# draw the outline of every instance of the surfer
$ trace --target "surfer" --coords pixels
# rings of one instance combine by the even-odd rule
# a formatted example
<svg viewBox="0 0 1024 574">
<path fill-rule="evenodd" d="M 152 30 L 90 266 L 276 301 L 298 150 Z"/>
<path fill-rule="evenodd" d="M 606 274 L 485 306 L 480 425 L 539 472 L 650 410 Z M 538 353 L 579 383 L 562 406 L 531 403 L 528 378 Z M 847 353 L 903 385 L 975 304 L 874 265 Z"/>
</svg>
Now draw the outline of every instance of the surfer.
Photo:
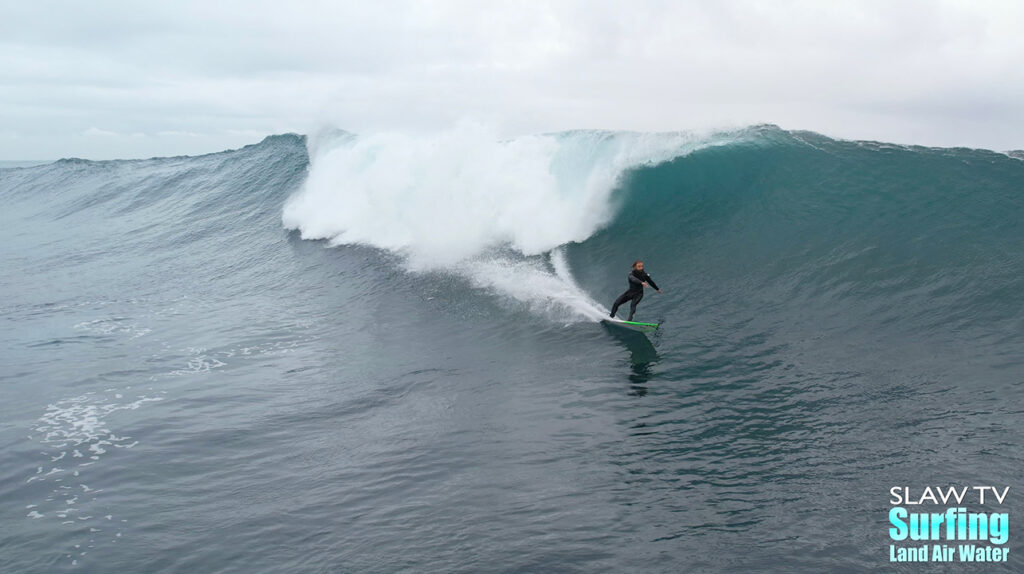
<svg viewBox="0 0 1024 574">
<path fill-rule="evenodd" d="M 629 286 L 628 290 L 618 297 L 613 304 L 610 315 L 614 319 L 619 306 L 631 300 L 629 316 L 627 320 L 632 322 L 637 306 L 644 295 L 644 288 L 650 286 L 657 290 L 658 294 L 662 292 L 658 286 L 644 270 L 644 265 L 642 260 L 638 260 L 632 265 L 632 270 L 628 276 Z"/>
</svg>

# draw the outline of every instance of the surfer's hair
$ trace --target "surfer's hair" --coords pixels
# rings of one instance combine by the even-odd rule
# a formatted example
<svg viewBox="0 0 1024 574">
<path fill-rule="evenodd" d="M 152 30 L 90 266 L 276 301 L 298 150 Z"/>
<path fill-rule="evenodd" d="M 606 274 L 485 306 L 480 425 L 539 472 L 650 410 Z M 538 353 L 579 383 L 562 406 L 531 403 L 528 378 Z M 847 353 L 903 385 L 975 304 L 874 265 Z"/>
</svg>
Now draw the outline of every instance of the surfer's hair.
<svg viewBox="0 0 1024 574">
<path fill-rule="evenodd" d="M 632 265 L 633 268 L 636 269 L 637 264 L 643 263 L 643 261 L 641 260 L 636 260 Z"/>
</svg>

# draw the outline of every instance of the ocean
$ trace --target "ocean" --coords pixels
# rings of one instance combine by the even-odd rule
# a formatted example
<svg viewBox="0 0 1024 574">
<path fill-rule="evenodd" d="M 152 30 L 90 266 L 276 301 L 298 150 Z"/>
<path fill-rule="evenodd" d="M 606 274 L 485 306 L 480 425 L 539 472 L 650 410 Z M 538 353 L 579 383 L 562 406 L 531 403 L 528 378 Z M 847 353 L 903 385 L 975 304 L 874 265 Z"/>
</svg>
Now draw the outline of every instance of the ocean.
<svg viewBox="0 0 1024 574">
<path fill-rule="evenodd" d="M 961 485 L 1011 486 L 1006 502 L 984 506 L 1019 520 L 1024 429 L 1024 154 L 839 140 L 767 125 L 704 134 L 573 131 L 502 140 L 481 127 L 463 126 L 443 134 L 281 134 L 241 149 L 201 156 L 0 166 L 0 352 L 0 572 L 354 572 L 920 572 L 922 565 L 890 562 L 890 488 Z M 663 323 L 651 336 L 600 323 L 639 258 L 664 293 L 648 290 L 636 319 Z M 1024 550 L 1011 528 L 1008 558 L 984 571 L 1024 571 Z M 929 572 L 975 571 L 982 565 L 930 564 Z"/>
</svg>

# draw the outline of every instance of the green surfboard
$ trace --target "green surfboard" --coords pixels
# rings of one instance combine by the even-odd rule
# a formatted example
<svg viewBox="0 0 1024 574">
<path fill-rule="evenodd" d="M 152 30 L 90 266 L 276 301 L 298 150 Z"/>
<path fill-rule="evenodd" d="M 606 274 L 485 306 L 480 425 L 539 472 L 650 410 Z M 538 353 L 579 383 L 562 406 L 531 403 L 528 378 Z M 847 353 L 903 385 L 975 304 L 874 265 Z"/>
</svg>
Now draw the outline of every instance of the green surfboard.
<svg viewBox="0 0 1024 574">
<path fill-rule="evenodd" d="M 655 332 L 659 327 L 660 323 L 652 323 L 628 321 L 610 318 L 602 319 L 602 322 L 611 325 L 622 328 L 643 332 Z"/>
</svg>

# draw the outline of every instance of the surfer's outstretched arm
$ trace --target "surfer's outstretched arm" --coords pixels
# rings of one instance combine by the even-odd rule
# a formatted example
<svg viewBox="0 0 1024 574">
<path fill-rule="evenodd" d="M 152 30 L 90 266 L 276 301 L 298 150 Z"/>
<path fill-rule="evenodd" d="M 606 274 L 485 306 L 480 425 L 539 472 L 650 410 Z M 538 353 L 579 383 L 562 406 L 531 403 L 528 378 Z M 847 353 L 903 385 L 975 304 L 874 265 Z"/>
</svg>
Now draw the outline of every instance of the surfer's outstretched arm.
<svg viewBox="0 0 1024 574">
<path fill-rule="evenodd" d="M 644 278 L 646 281 L 641 283 L 645 286 L 649 285 L 648 284 L 660 293 L 661 290 L 654 281 L 648 273 L 644 273 Z M 631 282 L 634 278 L 631 274 Z"/>
</svg>

